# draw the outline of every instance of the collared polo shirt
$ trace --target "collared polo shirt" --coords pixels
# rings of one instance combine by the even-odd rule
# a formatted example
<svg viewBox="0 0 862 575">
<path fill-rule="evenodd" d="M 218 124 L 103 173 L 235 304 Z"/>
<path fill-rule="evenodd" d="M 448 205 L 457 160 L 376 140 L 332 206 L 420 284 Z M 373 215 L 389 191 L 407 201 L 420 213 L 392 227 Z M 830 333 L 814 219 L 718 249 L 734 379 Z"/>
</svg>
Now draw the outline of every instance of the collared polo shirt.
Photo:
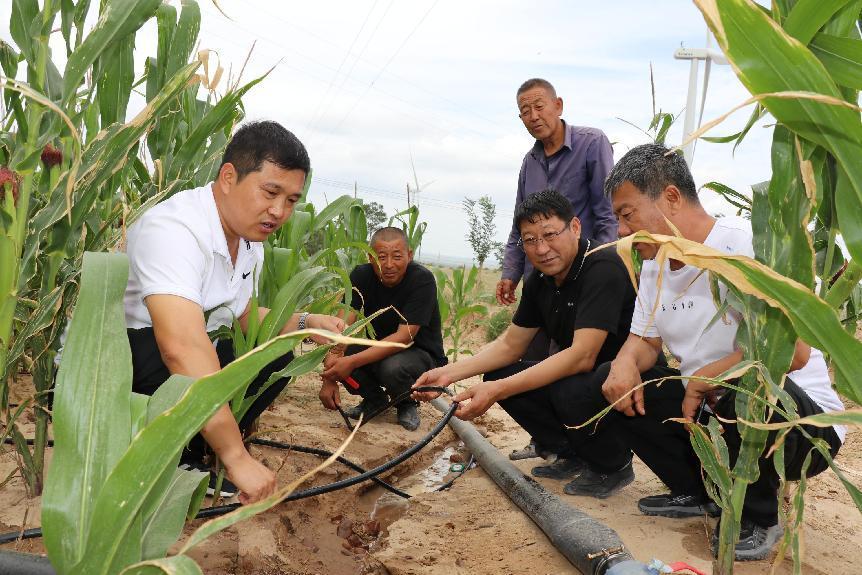
<svg viewBox="0 0 862 575">
<path fill-rule="evenodd" d="M 597 357 L 595 365 L 613 360 L 628 336 L 634 307 L 635 292 L 623 263 L 612 247 L 594 252 L 584 258 L 586 251 L 586 240 L 580 239 L 578 253 L 565 280 L 559 287 L 552 277 L 535 270 L 525 281 L 518 308 L 513 317 L 513 324 L 527 328 L 543 328 L 561 350 L 572 346 L 575 330 L 586 328 L 600 329 L 608 333 Z"/>
<path fill-rule="evenodd" d="M 179 296 L 195 303 L 208 315 L 207 331 L 231 325 L 233 320 L 244 312 L 251 298 L 263 261 L 263 248 L 261 243 L 241 240 L 235 266 L 232 261 L 210 183 L 202 187 L 180 192 L 150 209 L 128 229 L 127 250 L 129 260 L 129 278 L 124 298 L 126 327 L 139 329 L 152 326 L 152 321 L 144 301 L 147 296 L 158 294 Z"/>
</svg>

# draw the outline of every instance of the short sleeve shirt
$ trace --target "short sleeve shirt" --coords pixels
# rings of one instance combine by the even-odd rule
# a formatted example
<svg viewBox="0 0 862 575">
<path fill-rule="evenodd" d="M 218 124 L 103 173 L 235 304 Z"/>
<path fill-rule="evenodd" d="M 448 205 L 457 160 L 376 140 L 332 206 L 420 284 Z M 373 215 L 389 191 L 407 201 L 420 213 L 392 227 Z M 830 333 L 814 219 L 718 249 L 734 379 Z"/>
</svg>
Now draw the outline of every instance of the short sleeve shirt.
<svg viewBox="0 0 862 575">
<path fill-rule="evenodd" d="M 126 325 L 130 328 L 151 327 L 152 321 L 144 301 L 147 296 L 158 294 L 178 296 L 198 304 L 207 316 L 207 331 L 212 331 L 221 326 L 228 326 L 245 311 L 255 287 L 263 262 L 263 248 L 261 243 L 241 240 L 235 265 L 231 260 L 224 232 L 213 195 L 212 184 L 180 192 L 150 209 L 129 228 L 126 251 L 129 259 L 129 278 L 124 298 Z"/>
<path fill-rule="evenodd" d="M 572 346 L 575 330 L 586 328 L 600 329 L 608 333 L 596 359 L 596 365 L 613 360 L 628 336 L 635 298 L 635 292 L 624 264 L 612 248 L 606 248 L 583 257 L 587 250 L 587 241 L 580 239 L 579 250 L 566 279 L 560 286 L 556 286 L 554 278 L 535 271 L 529 276 L 524 285 L 520 303 L 513 318 L 513 324 L 527 328 L 543 328 L 561 349 Z"/>
<path fill-rule="evenodd" d="M 420 327 L 414 339 L 415 346 L 428 352 L 438 366 L 446 365 L 447 361 L 443 347 L 440 312 L 437 297 L 436 281 L 432 272 L 416 262 L 410 262 L 402 281 L 394 287 L 386 287 L 380 281 L 370 263 L 357 266 L 350 274 L 351 283 L 359 293 L 354 293 L 351 299 L 351 306 L 355 309 L 361 311 L 367 316 L 392 305 L 395 310 L 388 310 L 370 322 L 377 338 L 381 339 L 395 333 L 401 324 L 416 325 Z"/>
<path fill-rule="evenodd" d="M 719 306 L 710 287 L 708 274 L 701 269 L 688 265 L 673 271 L 666 261 L 659 286 L 659 267 L 653 259 L 643 263 L 638 294 L 630 331 L 637 335 L 660 338 L 680 364 L 681 375 L 691 375 L 701 368 L 734 352 L 736 348 L 736 334 L 742 318 L 737 311 L 728 308 L 719 316 Z M 798 385 L 825 411 L 836 411 L 844 409 L 840 399 L 831 386 L 823 353 L 813 347 L 808 363 L 800 369 L 789 373 L 788 377 Z M 754 257 L 751 222 L 741 217 L 719 217 L 703 244 L 725 254 Z M 727 286 L 718 281 L 718 302 L 726 302 Z M 843 442 L 845 430 L 842 426 L 834 426 Z"/>
</svg>

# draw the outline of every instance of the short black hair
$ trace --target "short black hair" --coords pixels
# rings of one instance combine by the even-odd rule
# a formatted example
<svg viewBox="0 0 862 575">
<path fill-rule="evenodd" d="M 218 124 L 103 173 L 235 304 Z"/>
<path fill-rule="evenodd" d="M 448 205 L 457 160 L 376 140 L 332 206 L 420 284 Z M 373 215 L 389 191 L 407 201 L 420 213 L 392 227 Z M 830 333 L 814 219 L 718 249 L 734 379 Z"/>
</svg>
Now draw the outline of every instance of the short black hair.
<svg viewBox="0 0 862 575">
<path fill-rule="evenodd" d="M 409 249 L 409 243 L 405 231 L 400 228 L 390 226 L 378 229 L 373 233 L 368 244 L 372 246 L 377 240 L 385 242 L 392 241 L 399 239 L 403 240 Z"/>
<path fill-rule="evenodd" d="M 652 200 L 657 200 L 668 185 L 675 185 L 687 201 L 699 204 L 697 189 L 690 171 L 681 151 L 673 152 L 661 144 L 643 144 L 630 149 L 613 167 L 605 182 L 605 193 L 609 198 L 627 180 Z"/>
<path fill-rule="evenodd" d="M 540 216 L 547 218 L 556 216 L 565 222 L 571 221 L 574 216 L 573 208 L 569 200 L 557 191 L 553 189 L 545 189 L 526 198 L 515 210 L 514 221 L 516 229 L 520 230 L 521 224 L 525 222 L 535 223 Z"/>
<path fill-rule="evenodd" d="M 518 89 L 516 93 L 516 98 L 526 91 L 539 87 L 544 89 L 549 93 L 552 98 L 556 98 L 557 96 L 555 89 L 549 81 L 541 78 L 532 78 L 525 81 Z"/>
<path fill-rule="evenodd" d="M 306 148 L 294 134 L 276 122 L 270 121 L 258 121 L 245 124 L 237 130 L 226 147 L 221 166 L 230 162 L 237 171 L 239 181 L 248 174 L 260 170 L 264 161 L 268 161 L 286 170 L 301 170 L 307 175 L 310 170 L 310 161 Z"/>
</svg>

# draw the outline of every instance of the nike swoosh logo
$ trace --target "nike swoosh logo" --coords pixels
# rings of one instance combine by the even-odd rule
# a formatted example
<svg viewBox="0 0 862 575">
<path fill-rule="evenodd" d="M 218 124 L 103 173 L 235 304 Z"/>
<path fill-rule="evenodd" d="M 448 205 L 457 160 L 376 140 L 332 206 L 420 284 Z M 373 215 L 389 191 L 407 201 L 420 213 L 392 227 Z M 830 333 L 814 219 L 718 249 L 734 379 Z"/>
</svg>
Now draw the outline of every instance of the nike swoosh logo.
<svg viewBox="0 0 862 575">
<path fill-rule="evenodd" d="M 242 274 L 242 279 L 246 279 L 250 274 L 252 272 L 247 272 Z"/>
</svg>

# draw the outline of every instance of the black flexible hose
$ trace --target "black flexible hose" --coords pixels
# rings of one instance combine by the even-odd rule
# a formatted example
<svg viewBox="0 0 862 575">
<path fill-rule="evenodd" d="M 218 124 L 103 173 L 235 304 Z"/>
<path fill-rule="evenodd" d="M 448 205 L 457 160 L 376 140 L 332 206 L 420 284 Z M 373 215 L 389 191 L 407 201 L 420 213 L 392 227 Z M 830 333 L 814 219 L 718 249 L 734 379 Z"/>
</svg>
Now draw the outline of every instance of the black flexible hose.
<svg viewBox="0 0 862 575">
<path fill-rule="evenodd" d="M 42 537 L 42 529 L 38 527 L 36 528 L 32 528 L 21 531 L 12 532 L 0 534 L 0 544 L 3 544 L 25 539 L 38 538 Z"/>
<path fill-rule="evenodd" d="M 286 497 L 282 502 L 288 502 L 319 495 L 352 486 L 391 469 L 413 455 L 427 445 L 447 424 L 458 407 L 458 403 L 452 403 L 445 415 L 428 434 L 423 437 L 420 441 L 391 460 L 379 466 L 358 475 L 339 481 L 293 493 Z M 195 518 L 205 518 L 218 516 L 234 510 L 240 507 L 240 502 L 227 505 L 202 509 Z M 420 391 L 441 391 L 445 388 L 419 388 Z"/>
<path fill-rule="evenodd" d="M 458 407 L 458 403 L 452 403 L 442 419 L 420 441 L 391 460 L 371 470 L 366 470 L 345 458 L 339 457 L 338 461 L 357 471 L 363 470 L 360 474 L 343 480 L 293 493 L 282 501 L 293 501 L 330 492 L 348 487 L 369 479 L 374 481 L 386 489 L 408 499 L 410 495 L 381 480 L 376 476 L 394 467 L 409 458 L 428 444 L 445 427 Z M 251 442 L 279 448 L 286 448 L 317 455 L 329 456 L 333 453 L 320 449 L 298 446 L 262 439 L 255 439 Z M 22 539 L 38 538 L 42 536 L 41 528 L 33 528 L 28 530 L 0 534 L 0 544 L 12 542 Z M 239 508 L 241 504 L 235 503 L 200 510 L 194 519 L 200 519 L 219 516 Z M 414 391 L 440 392 L 452 395 L 448 389 L 440 387 L 419 387 Z M 392 400 L 386 408 L 399 402 L 408 396 L 413 390 Z M 438 490 L 442 490 L 448 487 L 469 468 L 469 463 L 461 473 Z M 381 409 L 371 415 L 369 420 L 386 409 Z M 53 445 L 53 440 L 49 440 L 48 445 Z M 28 439 L 28 444 L 32 444 L 32 439 Z"/>
<path fill-rule="evenodd" d="M 288 451 L 294 451 L 324 457 L 332 456 L 333 452 L 321 449 L 292 444 L 261 438 L 251 439 L 251 443 L 258 445 L 276 448 Z M 410 498 L 409 494 L 397 488 L 378 477 L 371 477 L 370 480 L 391 492 L 404 498 Z M 336 460 L 348 467 L 360 473 L 364 473 L 368 470 L 343 457 L 339 456 Z"/>
</svg>

